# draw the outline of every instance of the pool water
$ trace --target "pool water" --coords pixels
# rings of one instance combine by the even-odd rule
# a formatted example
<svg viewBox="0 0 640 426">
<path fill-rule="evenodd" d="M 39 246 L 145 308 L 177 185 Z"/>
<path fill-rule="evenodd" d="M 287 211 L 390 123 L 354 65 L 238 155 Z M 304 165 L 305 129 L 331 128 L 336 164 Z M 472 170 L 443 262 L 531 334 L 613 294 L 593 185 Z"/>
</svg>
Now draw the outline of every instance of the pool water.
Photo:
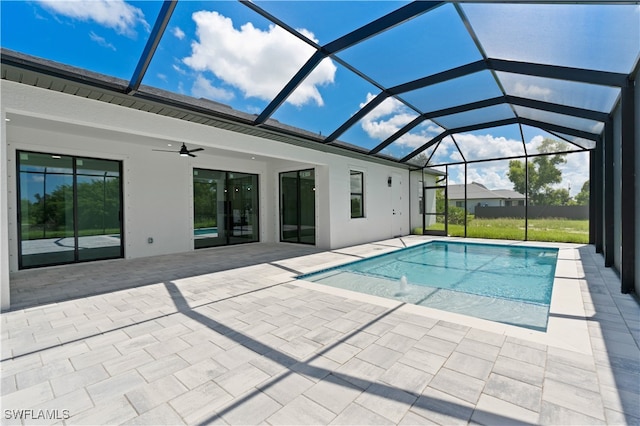
<svg viewBox="0 0 640 426">
<path fill-rule="evenodd" d="M 217 227 L 209 227 L 205 228 L 198 228 L 194 229 L 194 236 L 197 237 L 215 237 L 219 234 L 218 233 Z"/>
<path fill-rule="evenodd" d="M 414 304 L 538 330 L 546 330 L 558 249 L 455 242 L 432 241 L 427 243 L 310 274 L 301 275 L 297 278 L 337 287 L 394 299 Z"/>
</svg>

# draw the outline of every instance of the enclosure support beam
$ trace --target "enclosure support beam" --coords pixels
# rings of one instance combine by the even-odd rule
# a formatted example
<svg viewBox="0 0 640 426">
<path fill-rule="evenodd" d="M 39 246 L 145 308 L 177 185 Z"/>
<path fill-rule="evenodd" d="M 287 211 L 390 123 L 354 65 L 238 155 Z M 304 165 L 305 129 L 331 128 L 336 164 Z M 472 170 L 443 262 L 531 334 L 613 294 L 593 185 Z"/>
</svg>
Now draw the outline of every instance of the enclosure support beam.
<svg viewBox="0 0 640 426">
<path fill-rule="evenodd" d="M 529 184 L 528 167 L 529 157 L 525 155 L 525 212 L 525 235 L 524 240 L 528 242 L 528 217 L 529 197 Z"/>
<path fill-rule="evenodd" d="M 629 293 L 635 290 L 635 241 L 637 221 L 635 184 L 636 180 L 635 155 L 635 105 L 633 80 L 627 87 L 623 87 L 621 93 L 622 125 L 621 134 L 622 138 L 621 173 L 621 219 L 622 237 L 621 282 L 621 293 Z"/>
<path fill-rule="evenodd" d="M 174 10 L 177 4 L 177 0 L 165 0 L 162 6 L 157 19 L 152 30 L 146 45 L 127 88 L 126 91 L 127 94 L 133 94 L 138 91 L 146 72 L 165 31 Z"/>
<path fill-rule="evenodd" d="M 467 220 L 468 212 L 468 200 L 467 187 L 468 183 L 467 174 L 468 172 L 467 167 L 467 163 L 465 160 L 464 169 L 465 180 L 464 191 L 464 237 L 467 238 L 467 228 L 468 224 Z"/>
<path fill-rule="evenodd" d="M 596 148 L 590 153 L 590 188 L 589 209 L 590 231 L 590 243 L 595 245 L 596 253 L 602 253 L 602 234 L 603 230 L 602 223 L 602 190 L 603 186 L 602 177 L 602 140 L 597 142 Z"/>
<path fill-rule="evenodd" d="M 604 263 L 606 267 L 611 267 L 614 263 L 614 175 L 613 171 L 614 167 L 613 148 L 614 148 L 613 131 L 613 121 L 609 120 L 605 126 L 604 152 L 603 167 L 604 178 L 603 197 L 603 203 L 604 249 Z"/>
</svg>

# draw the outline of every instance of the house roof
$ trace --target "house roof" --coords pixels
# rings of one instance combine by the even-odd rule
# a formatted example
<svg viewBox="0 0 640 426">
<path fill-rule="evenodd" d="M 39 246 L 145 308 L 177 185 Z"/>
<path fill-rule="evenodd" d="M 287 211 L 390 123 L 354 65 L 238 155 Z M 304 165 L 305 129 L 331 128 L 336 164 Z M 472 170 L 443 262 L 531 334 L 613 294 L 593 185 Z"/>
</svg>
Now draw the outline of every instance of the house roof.
<svg viewBox="0 0 640 426">
<path fill-rule="evenodd" d="M 480 183 L 474 182 L 467 185 L 467 199 L 471 200 L 480 199 L 525 199 L 524 195 L 514 191 L 505 189 L 495 190 L 490 190 Z M 464 200 L 465 196 L 465 184 L 453 184 L 448 186 L 448 200 Z"/>
<path fill-rule="evenodd" d="M 90 53 L 76 56 L 78 63 L 66 63 L 72 52 L 86 52 L 81 43 L 88 37 L 73 25 L 50 27 L 62 19 L 38 20 L 24 13 L 25 2 L 0 2 L 2 25 L 2 78 L 110 102 L 129 107 L 334 152 L 359 154 L 376 161 L 389 161 L 410 166 L 434 165 L 434 152 L 449 149 L 448 156 L 465 162 L 475 159 L 463 136 L 480 130 L 521 135 L 522 155 L 527 153 L 525 135 L 531 128 L 565 141 L 572 151 L 593 150 L 624 88 L 631 87 L 640 58 L 640 8 L 635 1 L 476 1 L 462 2 L 416 1 L 405 3 L 383 2 L 260 2 L 193 2 L 183 1 L 139 2 L 135 15 L 156 22 L 138 35 L 140 50 L 117 47 L 93 31 L 90 39 L 105 48 L 97 58 Z M 207 59 L 239 60 L 234 49 L 213 51 L 222 36 L 205 38 L 207 28 L 200 26 L 205 16 L 226 18 L 234 35 L 281 37 L 275 61 L 242 63 L 230 74 L 196 61 L 197 52 L 209 52 Z M 181 81 L 194 75 L 210 100 L 181 93 Z M 278 64 L 299 64 L 275 78 L 277 89 L 262 93 L 259 89 L 272 83 Z M 31 5 L 57 16 L 55 2 Z M 236 47 L 260 46 L 264 38 L 247 38 Z M 306 51 L 306 59 L 293 61 L 293 52 Z M 115 77 L 114 68 L 128 70 L 128 75 Z M 182 40 L 181 53 L 173 52 L 177 38 Z M 497 158 L 502 151 L 497 150 L 482 159 Z M 500 144 L 504 138 L 494 137 L 489 143 Z M 250 78 L 233 80 L 247 71 Z M 538 29 L 539 22 L 545 22 L 545 32 Z M 299 102 L 300 95 L 314 102 Z M 70 15 L 63 18 L 82 22 Z"/>
<path fill-rule="evenodd" d="M 507 199 L 513 199 L 524 200 L 525 196 L 522 194 L 513 190 L 505 189 L 495 189 L 497 190 L 492 190 L 492 192 L 501 196 L 502 198 Z"/>
</svg>

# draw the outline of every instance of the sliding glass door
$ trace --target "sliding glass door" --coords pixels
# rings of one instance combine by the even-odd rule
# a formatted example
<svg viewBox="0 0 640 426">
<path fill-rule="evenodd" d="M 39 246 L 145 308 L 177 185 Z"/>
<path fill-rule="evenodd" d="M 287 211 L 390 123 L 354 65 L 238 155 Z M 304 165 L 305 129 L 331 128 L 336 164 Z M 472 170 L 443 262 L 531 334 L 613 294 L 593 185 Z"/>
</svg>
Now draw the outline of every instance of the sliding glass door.
<svg viewBox="0 0 640 426">
<path fill-rule="evenodd" d="M 194 208 L 194 248 L 200 248 L 259 241 L 258 175 L 233 172 L 201 169 L 194 169 L 193 174 Z"/>
<path fill-rule="evenodd" d="M 315 244 L 316 239 L 315 218 L 315 174 L 313 169 L 308 170 L 294 171 L 280 173 L 280 239 L 284 242 L 290 242 L 311 244 Z"/>
<path fill-rule="evenodd" d="M 20 269 L 84 261 L 123 257 L 122 226 L 122 215 L 121 162 L 115 161 L 27 152 L 18 152 L 18 192 L 19 201 L 18 221 L 20 229 L 19 264 Z"/>
</svg>

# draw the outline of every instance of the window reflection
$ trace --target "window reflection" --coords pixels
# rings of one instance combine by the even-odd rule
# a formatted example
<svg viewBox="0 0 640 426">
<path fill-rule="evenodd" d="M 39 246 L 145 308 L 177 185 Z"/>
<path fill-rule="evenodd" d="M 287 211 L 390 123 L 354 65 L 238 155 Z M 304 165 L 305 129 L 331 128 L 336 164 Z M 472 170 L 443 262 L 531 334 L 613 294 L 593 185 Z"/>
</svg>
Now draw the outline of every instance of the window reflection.
<svg viewBox="0 0 640 426">
<path fill-rule="evenodd" d="M 20 226 L 20 268 L 26 268 L 75 262 L 79 261 L 122 257 L 121 224 L 121 196 L 120 163 L 116 161 L 79 158 L 67 156 L 25 152 L 18 152 L 20 210 L 18 219 Z"/>
<path fill-rule="evenodd" d="M 198 169 L 194 169 L 193 173 L 194 217 L 194 248 L 200 248 L 259 241 L 258 175 L 233 172 Z"/>
</svg>

